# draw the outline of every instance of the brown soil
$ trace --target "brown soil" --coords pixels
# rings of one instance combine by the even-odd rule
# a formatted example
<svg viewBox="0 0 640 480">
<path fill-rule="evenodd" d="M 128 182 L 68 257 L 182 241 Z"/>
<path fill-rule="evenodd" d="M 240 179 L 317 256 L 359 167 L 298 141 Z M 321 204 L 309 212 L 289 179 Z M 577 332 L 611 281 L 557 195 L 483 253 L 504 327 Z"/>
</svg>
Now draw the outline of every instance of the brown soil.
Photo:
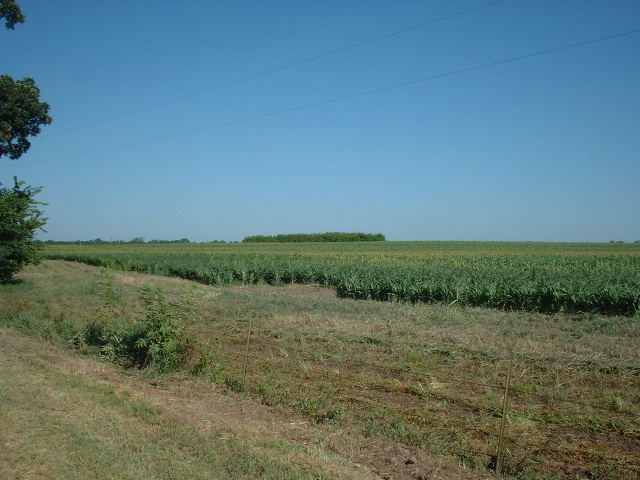
<svg viewBox="0 0 640 480">
<path fill-rule="evenodd" d="M 304 297 L 336 298 L 336 292 L 328 288 L 315 285 L 308 285 L 295 284 L 291 285 L 280 286 L 264 285 L 246 285 L 231 287 L 228 289 L 235 291 L 258 291 L 266 293 L 290 295 Z"/>
</svg>

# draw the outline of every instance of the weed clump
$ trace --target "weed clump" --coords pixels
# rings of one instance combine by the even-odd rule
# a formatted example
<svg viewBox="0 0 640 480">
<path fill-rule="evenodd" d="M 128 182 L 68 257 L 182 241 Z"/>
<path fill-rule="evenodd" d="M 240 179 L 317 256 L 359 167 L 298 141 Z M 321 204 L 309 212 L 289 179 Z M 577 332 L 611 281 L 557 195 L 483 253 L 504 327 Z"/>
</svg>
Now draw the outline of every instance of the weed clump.
<svg viewBox="0 0 640 480">
<path fill-rule="evenodd" d="M 187 330 L 184 325 L 189 322 L 191 294 L 184 295 L 177 303 L 168 301 L 161 287 L 143 286 L 140 295 L 140 301 L 142 305 L 142 318 L 134 322 L 129 321 L 116 309 L 117 305 L 122 304 L 122 299 L 111 276 L 103 269 L 97 292 L 102 298 L 102 303 L 97 307 L 97 319 L 83 329 L 77 336 L 77 344 L 98 349 L 99 353 L 114 363 L 130 368 L 147 368 L 162 374 L 186 369 L 193 374 L 201 373 L 213 360 L 212 352 L 198 340 L 195 334 Z"/>
</svg>

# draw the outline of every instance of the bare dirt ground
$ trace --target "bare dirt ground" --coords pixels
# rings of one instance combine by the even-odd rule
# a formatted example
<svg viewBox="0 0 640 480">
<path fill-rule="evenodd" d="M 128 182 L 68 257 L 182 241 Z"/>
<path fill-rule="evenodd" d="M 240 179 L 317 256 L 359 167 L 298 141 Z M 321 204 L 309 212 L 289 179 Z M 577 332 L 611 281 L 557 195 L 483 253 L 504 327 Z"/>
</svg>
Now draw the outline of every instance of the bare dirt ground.
<svg viewBox="0 0 640 480">
<path fill-rule="evenodd" d="M 292 285 L 281 286 L 261 285 L 254 286 L 248 285 L 229 287 L 230 290 L 237 291 L 260 291 L 265 293 L 276 294 L 292 295 L 304 297 L 336 298 L 336 292 L 328 288 L 322 287 L 315 285 L 307 285 L 296 284 Z"/>
</svg>

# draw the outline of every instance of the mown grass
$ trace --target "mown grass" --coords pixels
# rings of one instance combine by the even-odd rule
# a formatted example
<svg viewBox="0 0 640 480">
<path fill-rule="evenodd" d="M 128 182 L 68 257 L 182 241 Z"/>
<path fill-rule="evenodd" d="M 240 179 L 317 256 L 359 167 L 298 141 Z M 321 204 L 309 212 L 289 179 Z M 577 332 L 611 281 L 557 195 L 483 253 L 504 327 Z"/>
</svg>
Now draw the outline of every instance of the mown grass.
<svg viewBox="0 0 640 480">
<path fill-rule="evenodd" d="M 199 287 L 191 296 L 196 317 L 188 327 L 209 344 L 225 372 L 210 379 L 225 382 L 228 388 L 305 416 L 320 427 L 331 427 L 340 433 L 331 440 L 331 449 L 345 448 L 344 444 L 393 445 L 406 451 L 445 457 L 478 472 L 485 472 L 496 452 L 507 361 L 512 357 L 515 363 L 505 442 L 504 474 L 517 478 L 573 479 L 578 478 L 635 479 L 640 473 L 640 422 L 640 319 L 636 316 L 603 316 L 595 314 L 546 314 L 521 311 L 504 311 L 448 305 L 409 304 L 340 299 L 314 287 Z M 5 322 L 62 343 L 65 331 L 91 323 L 102 300 L 96 290 L 99 280 L 97 268 L 61 262 L 49 262 L 25 270 L 23 284 L 2 287 L 0 313 Z M 190 289 L 188 282 L 113 270 L 111 274 L 122 293 L 121 310 L 134 316 L 141 284 L 162 285 L 169 299 L 179 297 Z M 361 450 L 352 457 L 382 473 L 381 460 L 393 461 L 382 447 L 368 455 Z M 416 478 L 420 473 L 420 461 L 411 475 L 402 457 L 391 478 Z M 249 358 L 244 357 L 249 332 Z"/>
<path fill-rule="evenodd" d="M 507 472 L 521 478 L 546 474 L 551 478 L 572 478 L 576 475 L 596 475 L 600 478 L 631 478 L 640 470 L 632 452 L 639 446 L 638 401 L 638 319 L 550 316 L 447 307 L 384 305 L 362 302 L 282 300 L 277 313 L 265 312 L 252 344 L 252 367 L 248 382 L 254 394 L 262 396 L 264 402 L 285 404 L 321 421 L 337 421 L 366 433 L 420 446 L 434 453 L 456 456 L 467 465 L 478 467 L 487 466 L 495 452 L 507 359 L 513 355 L 516 364 L 507 432 L 508 456 L 505 463 Z M 245 318 L 253 311 L 262 311 L 251 296 L 226 300 L 227 293 L 216 302 L 223 310 L 218 318 Z M 229 342 L 233 336 L 240 347 L 243 335 L 236 322 L 230 324 L 226 335 Z M 242 350 L 238 350 L 230 365 L 240 365 Z M 622 439 L 618 447 L 612 449 L 612 439 Z M 580 438 L 580 447 L 571 444 L 574 438 Z"/>
<path fill-rule="evenodd" d="M 333 478 L 328 472 L 302 464 L 295 465 L 281 458 L 282 452 L 258 447 L 238 438 L 223 438 L 218 431 L 208 432 L 188 427 L 161 407 L 154 405 L 142 398 L 137 398 L 125 390 L 118 391 L 107 382 L 61 371 L 56 366 L 38 358 L 31 353 L 1 351 L 0 356 L 0 377 L 3 387 L 0 391 L 3 414 L 0 418 L 3 442 L 0 459 L 4 478 L 88 479 L 95 478 L 139 479 L 146 478 L 223 478 L 232 479 L 277 478 L 300 479 Z"/>
</svg>

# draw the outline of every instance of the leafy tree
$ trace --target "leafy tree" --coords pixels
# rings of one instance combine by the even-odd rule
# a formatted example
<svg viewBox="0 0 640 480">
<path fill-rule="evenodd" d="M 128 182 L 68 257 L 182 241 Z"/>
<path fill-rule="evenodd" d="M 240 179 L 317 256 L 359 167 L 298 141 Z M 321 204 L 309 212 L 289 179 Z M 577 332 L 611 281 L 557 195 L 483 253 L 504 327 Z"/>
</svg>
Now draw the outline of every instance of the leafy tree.
<svg viewBox="0 0 640 480">
<path fill-rule="evenodd" d="M 30 148 L 30 143 L 27 138 L 39 134 L 41 125 L 48 125 L 53 120 L 49 114 L 49 104 L 40 101 L 40 91 L 31 77 L 15 81 L 10 75 L 0 75 L 0 157 L 7 156 L 13 160 L 17 159 Z M 16 23 L 24 23 L 25 18 L 18 4 L 13 0 L 0 0 L 0 19 L 5 18 L 6 29 L 13 29 Z"/>
<path fill-rule="evenodd" d="M 17 159 L 30 148 L 29 136 L 34 136 L 40 133 L 40 126 L 50 124 L 53 118 L 48 114 L 49 108 L 48 103 L 39 101 L 40 91 L 31 77 L 15 81 L 8 75 L 0 75 L 0 157 L 5 155 L 13 160 Z"/>
<path fill-rule="evenodd" d="M 14 176 L 14 187 L 11 189 L 0 186 L 0 284 L 11 281 L 14 274 L 27 264 L 38 263 L 41 243 L 35 241 L 34 237 L 37 230 L 42 228 L 46 222 L 37 206 L 42 204 L 33 198 L 41 191 L 41 187 L 34 188 L 29 186 L 23 187 L 24 182 L 19 182 Z M 29 78 L 15 81 L 9 75 L 0 75 L 0 157 L 7 156 L 13 160 L 20 158 L 30 147 L 29 136 L 34 136 L 40 133 L 40 126 L 50 124 L 53 118 L 48 114 L 49 105 L 39 100 L 40 92 L 33 79 Z M 15 24 L 24 22 L 25 18 L 18 4 L 12 0 L 0 0 L 0 19 L 4 18 L 7 29 L 13 29 Z"/>
<path fill-rule="evenodd" d="M 20 8 L 18 4 L 13 0 L 0 0 L 0 19 L 5 18 L 5 24 L 7 29 L 13 29 L 16 23 L 25 23 L 25 17 Z"/>
<path fill-rule="evenodd" d="M 23 188 L 24 182 L 20 182 L 14 177 L 14 187 L 10 189 L 0 185 L 0 283 L 6 283 L 11 281 L 14 274 L 24 266 L 31 263 L 38 264 L 40 245 L 34 239 L 36 231 L 44 226 L 47 219 L 42 217 L 42 213 L 36 205 L 44 205 L 33 198 L 41 191 L 41 187 L 34 188 L 29 186 Z"/>
</svg>

